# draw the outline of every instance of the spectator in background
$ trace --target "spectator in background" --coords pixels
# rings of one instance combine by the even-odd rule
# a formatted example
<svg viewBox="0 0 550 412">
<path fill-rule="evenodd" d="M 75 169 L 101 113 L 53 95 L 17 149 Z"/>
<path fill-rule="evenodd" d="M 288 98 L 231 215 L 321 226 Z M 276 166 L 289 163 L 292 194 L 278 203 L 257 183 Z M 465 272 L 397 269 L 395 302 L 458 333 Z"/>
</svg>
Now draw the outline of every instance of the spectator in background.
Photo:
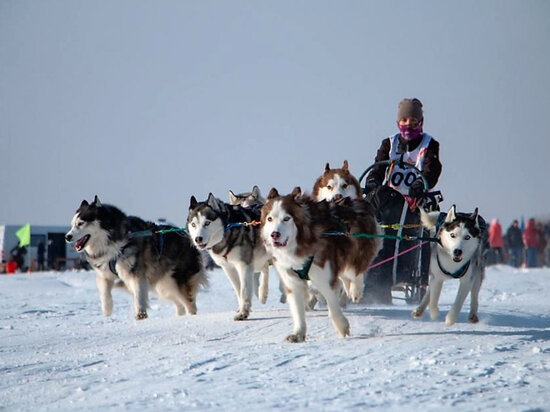
<svg viewBox="0 0 550 412">
<path fill-rule="evenodd" d="M 27 253 L 27 249 L 24 246 L 20 247 L 18 243 L 11 249 L 10 253 L 13 257 L 14 261 L 17 263 L 17 267 L 21 272 L 25 272 L 26 270 L 25 265 L 24 267 L 25 261 L 25 257 Z"/>
<path fill-rule="evenodd" d="M 537 253 L 539 266 L 542 267 L 546 265 L 546 257 L 545 253 L 547 245 L 547 241 L 545 228 L 542 222 L 536 222 L 536 229 L 538 238 L 538 242 Z"/>
<path fill-rule="evenodd" d="M 539 266 L 538 261 L 538 256 L 539 238 L 538 233 L 536 227 L 534 218 L 530 218 L 527 223 L 526 227 L 523 233 L 523 242 L 526 248 L 526 268 L 535 268 Z"/>
<path fill-rule="evenodd" d="M 54 268 L 54 255 L 53 240 L 51 239 L 48 240 L 47 257 L 47 262 L 48 270 L 53 270 Z"/>
<path fill-rule="evenodd" d="M 15 274 L 18 268 L 18 266 L 15 257 L 11 252 L 7 263 L 6 264 L 6 273 L 9 274 Z"/>
<path fill-rule="evenodd" d="M 506 235 L 506 239 L 509 249 L 510 260 L 509 261 L 509 265 L 517 268 L 521 266 L 522 262 L 522 251 L 524 246 L 523 243 L 522 234 L 521 230 L 519 226 L 518 220 L 514 220 L 511 225 L 507 230 Z"/>
<path fill-rule="evenodd" d="M 39 240 L 37 247 L 37 263 L 38 267 L 37 268 L 38 271 L 44 271 L 45 269 L 45 264 L 44 266 L 45 260 L 45 247 L 44 242 L 40 241 Z"/>
<path fill-rule="evenodd" d="M 503 263 L 503 249 L 504 243 L 502 235 L 502 228 L 497 218 L 494 218 L 491 223 L 489 229 L 489 240 L 491 251 L 490 261 L 489 264 L 498 264 Z"/>
</svg>

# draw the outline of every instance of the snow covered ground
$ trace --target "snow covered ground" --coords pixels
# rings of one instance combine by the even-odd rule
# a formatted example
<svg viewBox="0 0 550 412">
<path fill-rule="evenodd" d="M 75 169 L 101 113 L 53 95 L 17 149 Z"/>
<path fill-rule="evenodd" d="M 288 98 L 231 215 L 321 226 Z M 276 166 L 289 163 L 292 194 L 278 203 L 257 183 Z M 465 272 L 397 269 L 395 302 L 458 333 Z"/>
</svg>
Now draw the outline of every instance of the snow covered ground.
<svg viewBox="0 0 550 412">
<path fill-rule="evenodd" d="M 119 290 L 114 292 L 115 309 L 111 319 L 101 316 L 93 271 L 0 276 L 0 410 L 210 410 L 214 411 L 307 410 L 340 411 L 373 409 L 386 411 L 401 410 L 550 410 L 550 269 L 516 270 L 503 266 L 490 267 L 480 295 L 480 324 L 473 325 L 466 322 L 467 302 L 456 325 L 447 328 L 442 320 L 454 297 L 456 283 L 445 283 L 441 301 L 441 321 L 431 322 L 427 313 L 421 321 L 410 318 L 412 307 L 399 300 L 391 307 L 350 305 L 345 311 L 351 324 L 352 337 L 343 339 L 338 338 L 323 308 L 308 314 L 308 337 L 306 343 L 292 344 L 283 341 L 292 328 L 287 306 L 280 303 L 276 276 L 272 276 L 268 304 L 261 305 L 255 300 L 250 320 L 238 323 L 232 320 L 237 303 L 228 281 L 220 270 L 209 272 L 211 288 L 199 294 L 197 316 L 176 317 L 171 303 L 152 299 L 149 319 L 137 322 L 133 318 L 129 295 Z"/>
</svg>

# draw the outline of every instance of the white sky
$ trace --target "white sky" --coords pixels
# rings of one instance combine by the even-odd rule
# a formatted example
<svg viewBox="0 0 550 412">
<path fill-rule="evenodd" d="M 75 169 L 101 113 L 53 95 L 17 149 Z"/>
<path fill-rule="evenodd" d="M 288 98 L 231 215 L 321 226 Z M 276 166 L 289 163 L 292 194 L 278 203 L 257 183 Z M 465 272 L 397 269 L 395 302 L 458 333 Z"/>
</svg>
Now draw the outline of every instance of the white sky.
<svg viewBox="0 0 550 412">
<path fill-rule="evenodd" d="M 158 1 L 0 1 L 0 223 L 67 224 L 80 202 L 97 194 L 103 202 L 118 205 L 123 211 L 149 219 L 165 217 L 179 225 L 184 223 L 191 194 L 202 200 L 211 192 L 225 200 L 229 189 L 242 193 L 257 183 L 265 194 L 273 186 L 286 193 L 298 184 L 308 192 L 327 162 L 339 167 L 346 158 L 356 176 L 371 164 L 381 139 L 395 132 L 396 105 L 402 97 L 419 97 L 425 105 L 425 130 L 440 141 L 443 172 L 438 187 L 445 194 L 444 210 L 455 202 L 461 212 L 478 207 L 487 220 L 497 216 L 506 227 L 512 218 L 548 217 L 550 74 L 550 2 L 544 0 L 514 1 Z"/>
</svg>

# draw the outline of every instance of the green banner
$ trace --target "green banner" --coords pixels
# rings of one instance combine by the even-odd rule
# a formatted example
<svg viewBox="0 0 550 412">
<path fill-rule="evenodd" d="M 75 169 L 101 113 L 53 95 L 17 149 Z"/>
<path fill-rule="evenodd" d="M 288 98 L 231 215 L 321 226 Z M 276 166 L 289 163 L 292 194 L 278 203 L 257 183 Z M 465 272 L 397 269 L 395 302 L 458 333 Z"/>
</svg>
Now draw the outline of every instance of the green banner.
<svg viewBox="0 0 550 412">
<path fill-rule="evenodd" d="M 21 247 L 25 246 L 30 245 L 31 233 L 30 223 L 27 223 L 19 229 L 17 230 L 16 235 L 19 239 L 19 246 Z"/>
</svg>

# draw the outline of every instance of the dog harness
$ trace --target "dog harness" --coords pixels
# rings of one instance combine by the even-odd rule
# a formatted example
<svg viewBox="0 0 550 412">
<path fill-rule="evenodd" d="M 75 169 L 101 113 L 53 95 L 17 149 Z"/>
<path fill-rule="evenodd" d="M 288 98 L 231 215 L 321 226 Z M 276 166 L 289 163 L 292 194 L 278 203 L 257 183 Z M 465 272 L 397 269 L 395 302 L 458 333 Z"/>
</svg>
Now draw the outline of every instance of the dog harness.
<svg viewBox="0 0 550 412">
<path fill-rule="evenodd" d="M 308 275 L 313 262 L 314 258 L 315 257 L 311 256 L 304 262 L 302 269 L 292 269 L 298 276 L 300 279 L 305 280 L 310 280 L 309 275 Z"/>
<path fill-rule="evenodd" d="M 439 268 L 444 274 L 451 277 L 455 279 L 459 279 L 464 276 L 469 268 L 471 261 L 471 260 L 467 261 L 463 266 L 453 273 L 449 272 L 442 267 L 439 259 L 439 255 L 436 255 Z"/>
</svg>

